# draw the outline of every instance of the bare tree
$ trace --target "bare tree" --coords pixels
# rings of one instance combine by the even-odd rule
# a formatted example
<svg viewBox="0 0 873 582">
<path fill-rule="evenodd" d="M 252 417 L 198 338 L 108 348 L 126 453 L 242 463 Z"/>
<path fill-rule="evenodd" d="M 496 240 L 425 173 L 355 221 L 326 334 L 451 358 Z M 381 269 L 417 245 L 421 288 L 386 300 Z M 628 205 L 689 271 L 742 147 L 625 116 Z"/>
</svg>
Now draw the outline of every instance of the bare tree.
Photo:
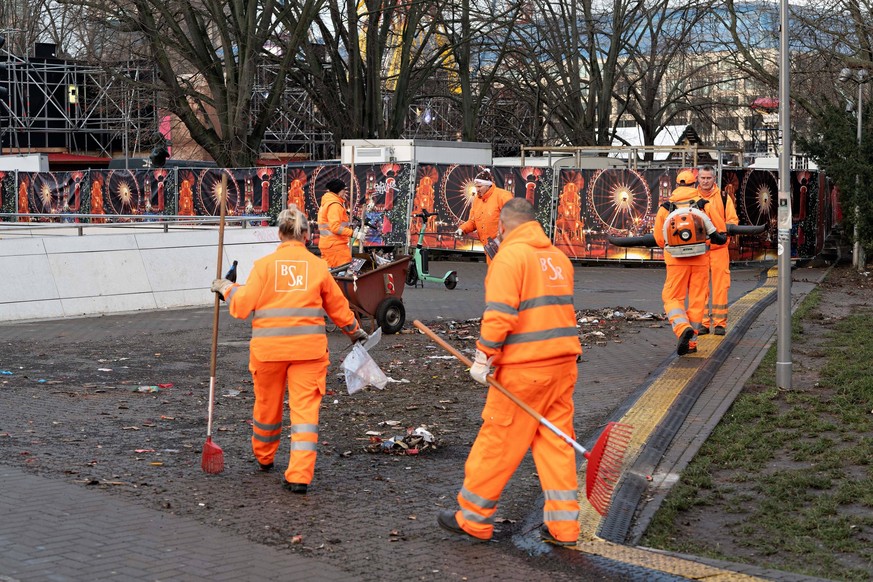
<svg viewBox="0 0 873 582">
<path fill-rule="evenodd" d="M 615 0 L 609 5 L 597 5 L 593 0 L 531 0 L 527 12 L 531 17 L 517 29 L 506 73 L 516 84 L 525 87 L 530 101 L 538 111 L 542 111 L 543 121 L 551 133 L 544 140 L 555 145 L 577 145 L 584 146 L 607 145 L 611 142 L 610 121 L 616 84 L 626 52 L 629 32 L 642 4 L 634 0 Z"/>
<path fill-rule="evenodd" d="M 3 49 L 20 56 L 30 55 L 36 43 L 54 43 L 59 49 L 59 56 L 75 52 L 83 44 L 79 41 L 81 29 L 81 8 L 75 5 L 65 6 L 53 0 L 0 0 L 0 29 L 6 37 L 6 45 Z"/>
<path fill-rule="evenodd" d="M 362 0 L 358 3 L 335 0 L 327 0 L 314 19 L 311 40 L 300 47 L 300 61 L 290 73 L 295 84 L 305 89 L 318 108 L 328 129 L 338 141 L 345 138 L 394 138 L 402 135 L 408 109 L 421 88 L 438 72 L 445 57 L 442 38 L 437 27 L 442 3 L 424 1 Z"/>
<path fill-rule="evenodd" d="M 282 97 L 287 81 L 287 72 L 294 66 L 299 47 L 305 39 L 313 18 L 323 0 L 251 0 L 174 2 L 161 0 L 74 0 L 86 9 L 92 18 L 98 18 L 113 29 L 137 40 L 128 47 L 131 58 L 147 59 L 155 65 L 158 77 L 155 85 L 163 95 L 166 108 L 183 122 L 194 141 L 206 150 L 220 166 L 250 166 L 258 156 L 263 135 Z M 254 114 L 251 106 L 253 90 L 258 77 L 258 68 L 267 62 L 277 70 L 266 90 L 265 106 Z M 66 4 L 74 4 L 73 0 L 61 0 Z"/>
<path fill-rule="evenodd" d="M 738 77 L 736 70 L 721 71 L 718 64 L 725 52 L 723 43 L 710 17 L 711 7 L 708 1 L 685 4 L 677 4 L 668 0 L 661 0 L 636 12 L 635 26 L 630 30 L 625 55 L 621 62 L 615 96 L 619 114 L 628 114 L 640 128 L 644 145 L 653 145 L 659 132 L 678 118 L 685 122 L 689 114 L 704 118 L 712 118 L 713 109 L 720 105 L 733 108 L 736 115 L 736 106 L 720 102 L 719 88 L 737 83 Z"/>
</svg>

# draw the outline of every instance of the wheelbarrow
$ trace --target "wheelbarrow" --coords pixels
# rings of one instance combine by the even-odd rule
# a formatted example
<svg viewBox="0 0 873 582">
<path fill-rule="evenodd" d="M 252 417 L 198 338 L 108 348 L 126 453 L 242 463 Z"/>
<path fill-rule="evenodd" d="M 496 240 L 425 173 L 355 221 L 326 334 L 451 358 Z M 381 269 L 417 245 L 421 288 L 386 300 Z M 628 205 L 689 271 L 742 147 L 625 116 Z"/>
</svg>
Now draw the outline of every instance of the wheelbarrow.
<svg viewBox="0 0 873 582">
<path fill-rule="evenodd" d="M 348 300 L 351 308 L 361 322 L 366 318 L 371 320 L 370 332 L 374 331 L 377 325 L 382 328 L 383 333 L 394 334 L 401 330 L 405 322 L 406 314 L 402 296 L 411 256 L 402 256 L 393 261 L 356 274 L 345 273 L 333 276 Z"/>
</svg>

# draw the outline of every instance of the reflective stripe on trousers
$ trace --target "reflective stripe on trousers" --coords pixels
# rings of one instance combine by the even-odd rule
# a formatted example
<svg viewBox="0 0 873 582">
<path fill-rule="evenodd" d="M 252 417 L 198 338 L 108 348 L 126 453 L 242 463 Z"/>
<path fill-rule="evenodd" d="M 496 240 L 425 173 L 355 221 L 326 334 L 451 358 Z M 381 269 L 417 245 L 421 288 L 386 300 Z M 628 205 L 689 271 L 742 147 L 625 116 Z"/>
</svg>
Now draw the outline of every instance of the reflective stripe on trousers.
<svg viewBox="0 0 873 582">
<path fill-rule="evenodd" d="M 461 509 L 454 514 L 459 524 L 467 533 L 488 540 L 493 534 L 494 518 L 499 498 L 506 484 L 530 448 L 545 495 L 544 518 L 554 535 L 561 540 L 577 540 L 579 535 L 576 467 L 575 450 L 494 388 L 490 388 L 482 415 L 484 421 L 466 462 L 464 484 L 456 499 Z M 568 435 L 573 436 L 573 391 L 577 376 L 577 366 L 574 358 L 548 367 L 528 368 L 517 366 L 496 369 L 498 381 Z"/>
<path fill-rule="evenodd" d="M 255 400 L 253 415 L 252 449 L 257 460 L 264 465 L 273 462 L 281 441 L 281 428 L 283 417 L 283 403 L 287 393 L 291 419 L 291 439 L 288 468 L 285 472 L 285 480 L 295 483 L 310 483 L 313 477 L 318 437 L 318 412 L 326 386 L 326 374 L 329 361 L 326 353 L 323 358 L 317 360 L 299 361 L 261 362 L 251 355 L 249 365 L 253 377 Z"/>
<path fill-rule="evenodd" d="M 731 282 L 730 273 L 730 256 L 728 247 L 709 251 L 710 265 L 711 295 L 709 286 L 707 289 L 708 293 L 704 303 L 704 314 L 702 322 L 704 326 L 719 326 L 726 327 L 728 314 L 729 290 Z M 710 296 L 712 300 L 711 316 L 707 312 Z"/>
<path fill-rule="evenodd" d="M 709 265 L 691 265 L 687 266 L 670 264 L 666 268 L 666 278 L 662 292 L 662 297 L 665 312 L 670 321 L 674 333 L 678 339 L 686 329 L 690 327 L 697 330 L 703 317 L 705 294 L 709 278 L 708 273 Z M 688 307 L 686 311 L 686 296 Z"/>
</svg>

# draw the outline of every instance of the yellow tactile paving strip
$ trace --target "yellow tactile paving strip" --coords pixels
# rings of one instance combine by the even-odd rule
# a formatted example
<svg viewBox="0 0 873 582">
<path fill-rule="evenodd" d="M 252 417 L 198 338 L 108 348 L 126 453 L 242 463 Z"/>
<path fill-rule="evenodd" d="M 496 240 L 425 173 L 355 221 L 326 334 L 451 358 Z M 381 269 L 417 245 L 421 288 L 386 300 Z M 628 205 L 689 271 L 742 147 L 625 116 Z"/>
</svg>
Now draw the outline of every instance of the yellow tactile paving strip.
<svg viewBox="0 0 873 582">
<path fill-rule="evenodd" d="M 724 338 L 712 334 L 699 338 L 697 354 L 677 359 L 655 380 L 619 422 L 632 425 L 633 431 L 623 464 L 625 468 L 632 466 L 641 449 L 664 418 L 675 400 L 682 392 L 701 366 Z M 581 538 L 576 550 L 660 571 L 695 579 L 726 581 L 731 580 L 755 580 L 756 578 L 656 552 L 608 542 L 597 537 L 603 518 L 586 502 L 584 488 L 580 492 L 580 514 Z M 729 330 L 732 322 L 738 321 L 754 306 L 775 292 L 778 272 L 775 267 L 768 271 L 767 280 L 763 285 L 746 294 L 730 306 Z M 584 485 L 586 465 L 580 472 L 579 483 Z"/>
<path fill-rule="evenodd" d="M 625 546 L 602 540 L 583 542 L 576 546 L 577 550 L 615 560 L 624 563 L 629 563 L 650 569 L 691 579 L 700 580 L 725 582 L 730 581 L 753 581 L 762 579 L 747 575 L 725 570 L 704 564 L 649 550 Z"/>
</svg>

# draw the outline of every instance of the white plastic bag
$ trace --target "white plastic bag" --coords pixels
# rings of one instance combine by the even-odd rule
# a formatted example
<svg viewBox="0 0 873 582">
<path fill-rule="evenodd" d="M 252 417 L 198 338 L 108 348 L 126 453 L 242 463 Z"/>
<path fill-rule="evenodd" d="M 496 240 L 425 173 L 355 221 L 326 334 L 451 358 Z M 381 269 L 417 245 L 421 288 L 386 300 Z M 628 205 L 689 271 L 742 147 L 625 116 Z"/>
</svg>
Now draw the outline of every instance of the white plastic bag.
<svg viewBox="0 0 873 582">
<path fill-rule="evenodd" d="M 389 379 L 372 358 L 365 347 L 359 343 L 355 343 L 350 352 L 343 361 L 343 366 L 348 393 L 352 394 L 370 385 L 383 390 Z"/>
</svg>

